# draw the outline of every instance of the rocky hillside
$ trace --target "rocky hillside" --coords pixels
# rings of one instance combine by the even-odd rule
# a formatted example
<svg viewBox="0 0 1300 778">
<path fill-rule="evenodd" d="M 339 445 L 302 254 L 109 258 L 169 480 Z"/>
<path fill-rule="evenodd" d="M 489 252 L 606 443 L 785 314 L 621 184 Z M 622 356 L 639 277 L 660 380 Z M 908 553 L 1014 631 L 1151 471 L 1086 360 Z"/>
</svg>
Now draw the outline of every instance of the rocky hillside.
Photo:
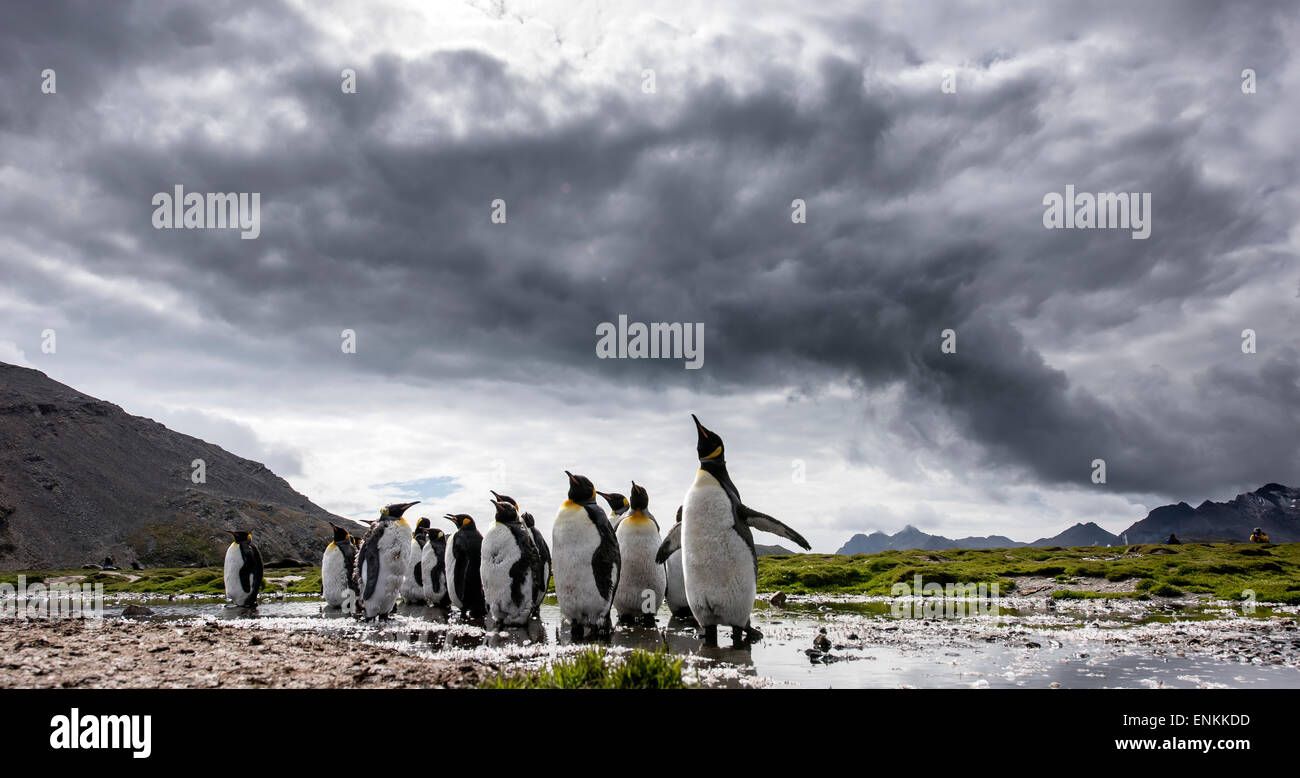
<svg viewBox="0 0 1300 778">
<path fill-rule="evenodd" d="M 913 549 L 936 550 L 959 548 L 977 549 L 1016 547 L 1026 545 L 1001 536 L 966 537 L 953 540 L 943 536 L 931 535 L 910 525 L 892 535 L 877 531 L 869 535 L 856 534 L 835 553 L 847 555 L 876 553 L 886 550 L 904 550 Z"/>
<path fill-rule="evenodd" d="M 1247 541 L 1254 527 L 1262 527 L 1274 543 L 1300 541 L 1300 490 L 1271 482 L 1252 492 L 1240 494 L 1231 501 L 1220 503 L 1207 500 L 1194 508 L 1184 502 L 1156 508 L 1121 534 L 1131 543 L 1161 542 L 1172 532 L 1184 541 Z"/>
<path fill-rule="evenodd" d="M 260 463 L 238 457 L 216 446 L 169 429 L 149 419 L 129 415 L 119 407 L 78 392 L 33 370 L 0 363 L 0 569 L 75 567 L 112 557 L 118 567 L 138 561 L 147 566 L 219 563 L 229 542 L 225 529 L 249 529 L 268 561 L 287 556 L 315 562 L 330 538 L 330 521 L 362 531 L 362 527 L 321 509 Z M 192 462 L 199 458 L 206 463 L 206 483 L 192 483 Z"/>
<path fill-rule="evenodd" d="M 854 535 L 837 553 L 846 555 L 878 553 L 887 550 L 923 550 L 1008 548 L 1024 546 L 1049 547 L 1111 546 L 1124 544 L 1161 543 L 1172 533 L 1185 541 L 1223 541 L 1246 542 L 1255 526 L 1264 528 L 1273 543 L 1300 542 L 1300 489 L 1270 483 L 1253 492 L 1242 494 L 1230 501 L 1222 503 L 1207 501 L 1194 508 L 1184 502 L 1159 507 L 1118 535 L 1112 534 L 1093 522 L 1079 523 L 1054 536 L 1039 539 L 1027 544 L 1001 536 L 972 537 L 953 539 L 926 533 L 910 525 L 891 536 L 882 532 Z"/>
</svg>

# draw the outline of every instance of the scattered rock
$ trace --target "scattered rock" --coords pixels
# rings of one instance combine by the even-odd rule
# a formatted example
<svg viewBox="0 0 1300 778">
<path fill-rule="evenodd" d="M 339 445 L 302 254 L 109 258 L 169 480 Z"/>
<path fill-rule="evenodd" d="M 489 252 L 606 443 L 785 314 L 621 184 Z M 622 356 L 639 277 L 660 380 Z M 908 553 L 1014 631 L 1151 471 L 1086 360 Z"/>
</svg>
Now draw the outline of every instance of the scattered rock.
<svg viewBox="0 0 1300 778">
<path fill-rule="evenodd" d="M 137 604 L 132 604 L 125 607 L 122 612 L 122 617 L 142 617 L 154 615 L 154 612 L 146 606 Z"/>
<path fill-rule="evenodd" d="M 778 591 L 769 598 L 769 603 L 776 606 L 781 606 L 785 604 L 787 600 L 787 595 L 782 591 Z"/>
<path fill-rule="evenodd" d="M 825 628 L 821 628 L 818 635 L 814 639 L 813 644 L 814 648 L 822 652 L 828 652 L 831 648 L 831 642 L 826 634 Z"/>
</svg>

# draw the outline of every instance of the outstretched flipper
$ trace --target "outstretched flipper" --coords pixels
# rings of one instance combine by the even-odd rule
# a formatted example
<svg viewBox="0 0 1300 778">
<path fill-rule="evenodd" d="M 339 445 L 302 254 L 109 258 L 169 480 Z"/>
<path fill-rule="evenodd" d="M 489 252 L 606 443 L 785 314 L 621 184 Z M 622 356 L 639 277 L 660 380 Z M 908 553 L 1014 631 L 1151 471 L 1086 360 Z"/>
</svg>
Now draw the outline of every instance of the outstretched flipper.
<svg viewBox="0 0 1300 778">
<path fill-rule="evenodd" d="M 802 535 L 778 520 L 766 514 L 754 510 L 742 504 L 738 506 L 740 518 L 750 527 L 757 530 L 784 537 L 794 542 L 806 550 L 811 550 L 811 546 Z"/>
<path fill-rule="evenodd" d="M 668 532 L 661 544 L 656 555 L 656 564 L 663 564 L 675 552 L 681 548 L 681 530 L 682 524 L 678 521 Z"/>
</svg>

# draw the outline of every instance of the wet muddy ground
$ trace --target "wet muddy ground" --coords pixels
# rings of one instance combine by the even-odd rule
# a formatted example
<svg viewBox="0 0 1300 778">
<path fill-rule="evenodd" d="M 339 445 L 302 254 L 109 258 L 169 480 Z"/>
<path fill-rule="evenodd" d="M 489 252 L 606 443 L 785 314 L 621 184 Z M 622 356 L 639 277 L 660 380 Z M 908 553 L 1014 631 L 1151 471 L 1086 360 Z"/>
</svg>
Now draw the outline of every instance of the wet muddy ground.
<svg viewBox="0 0 1300 778">
<path fill-rule="evenodd" d="M 498 631 L 431 608 L 402 608 L 386 622 L 368 623 L 323 608 L 318 599 L 290 597 L 268 600 L 253 612 L 198 600 L 146 601 L 152 616 L 122 617 L 123 607 L 143 600 L 110 602 L 98 630 L 77 622 L 0 621 L 0 641 L 15 646 L 0 663 L 0 686 L 470 686 L 498 672 L 534 668 L 592 644 L 607 646 L 613 655 L 635 648 L 666 649 L 684 657 L 687 680 L 720 687 L 776 686 L 824 688 L 981 687 L 1261 687 L 1300 688 L 1300 633 L 1296 607 L 1257 607 L 1251 614 L 1225 602 L 1116 600 L 1054 601 L 1044 597 L 1003 598 L 995 601 L 929 601 L 852 597 L 791 597 L 780 607 L 760 602 L 753 620 L 766 639 L 748 646 L 704 647 L 693 626 L 660 612 L 657 627 L 620 627 L 607 640 L 574 644 L 560 627 L 559 610 L 550 602 L 529 628 Z"/>
</svg>

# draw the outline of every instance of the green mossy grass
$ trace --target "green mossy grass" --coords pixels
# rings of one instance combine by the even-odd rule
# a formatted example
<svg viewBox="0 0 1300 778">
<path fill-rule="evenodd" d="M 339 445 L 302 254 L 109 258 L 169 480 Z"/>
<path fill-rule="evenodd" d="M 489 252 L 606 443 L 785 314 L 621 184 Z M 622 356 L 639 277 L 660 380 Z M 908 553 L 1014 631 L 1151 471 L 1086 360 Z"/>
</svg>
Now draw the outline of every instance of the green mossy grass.
<svg viewBox="0 0 1300 778">
<path fill-rule="evenodd" d="M 560 660 L 540 670 L 522 673 L 501 674 L 483 683 L 481 688 L 500 689 L 674 689 L 693 688 L 682 677 L 682 659 L 665 652 L 637 649 L 611 661 L 604 648 L 592 648 Z"/>
<path fill-rule="evenodd" d="M 765 556 L 759 558 L 759 591 L 782 591 L 793 594 L 851 594 L 890 596 L 894 583 L 912 583 L 917 574 L 927 583 L 998 584 L 1001 595 L 1015 594 L 1015 577 L 1032 576 L 1055 581 L 1053 596 L 1060 598 L 1106 597 L 1121 598 L 1171 597 L 1197 593 L 1230 600 L 1242 600 L 1246 589 L 1254 591 L 1255 601 L 1300 604 L 1300 543 L 1251 545 L 1226 543 L 1193 543 L 1176 546 L 1153 544 L 1113 547 L 910 550 L 851 556 L 816 554 Z M 1080 578 L 1100 578 L 1112 582 L 1134 581 L 1134 591 L 1100 593 L 1087 591 L 1077 583 Z"/>
</svg>

